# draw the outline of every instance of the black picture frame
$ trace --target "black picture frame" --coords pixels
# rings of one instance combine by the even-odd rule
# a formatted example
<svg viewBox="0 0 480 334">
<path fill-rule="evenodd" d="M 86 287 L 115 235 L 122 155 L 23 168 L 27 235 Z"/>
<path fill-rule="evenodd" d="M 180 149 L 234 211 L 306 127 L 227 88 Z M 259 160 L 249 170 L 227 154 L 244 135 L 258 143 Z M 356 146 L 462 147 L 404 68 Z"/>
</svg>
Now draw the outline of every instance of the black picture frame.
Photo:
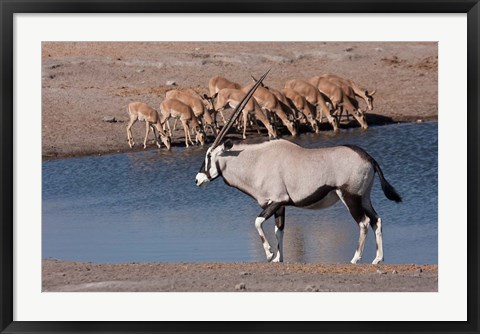
<svg viewBox="0 0 480 334">
<path fill-rule="evenodd" d="M 479 187 L 478 170 L 479 156 L 478 152 L 479 106 L 480 95 L 479 78 L 479 27 L 480 5 L 478 0 L 393 0 L 302 0 L 298 1 L 286 0 L 236 0 L 164 1 L 158 0 L 70 1 L 62 0 L 28 1 L 0 0 L 1 20 L 1 79 L 0 83 L 1 99 L 0 121 L 2 138 L 0 147 L 1 169 L 1 228 L 0 283 L 1 287 L 0 318 L 0 333 L 41 332 L 88 332 L 92 333 L 181 332 L 299 332 L 313 331 L 324 332 L 417 332 L 468 333 L 479 332 L 479 300 L 478 295 L 479 279 L 479 264 L 478 193 Z M 468 275 L 467 322 L 301 322 L 253 322 L 89 322 L 31 322 L 13 321 L 13 254 L 13 177 L 15 170 L 13 163 L 14 146 L 13 137 L 13 23 L 14 13 L 300 13 L 467 13 L 468 67 L 468 126 L 468 175 Z"/>
</svg>

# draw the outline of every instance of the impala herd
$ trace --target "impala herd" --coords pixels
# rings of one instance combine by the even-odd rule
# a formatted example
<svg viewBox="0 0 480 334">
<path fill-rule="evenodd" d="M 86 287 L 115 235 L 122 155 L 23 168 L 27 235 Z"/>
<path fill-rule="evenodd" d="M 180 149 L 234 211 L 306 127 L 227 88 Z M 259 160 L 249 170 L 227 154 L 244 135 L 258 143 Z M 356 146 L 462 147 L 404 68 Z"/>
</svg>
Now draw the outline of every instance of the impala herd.
<svg viewBox="0 0 480 334">
<path fill-rule="evenodd" d="M 298 136 L 300 124 L 307 124 L 315 133 L 319 133 L 319 126 L 323 121 L 324 116 L 335 132 L 338 132 L 341 116 L 345 113 L 348 121 L 351 114 L 363 129 L 368 128 L 365 116 L 366 109 L 373 110 L 373 96 L 376 92 L 362 89 L 353 81 L 333 74 L 325 74 L 304 80 L 296 79 L 286 81 L 284 87 L 278 90 L 261 84 L 254 92 L 253 96 L 243 108 L 241 121 L 237 122 L 236 127 L 245 139 L 248 126 L 254 127 L 261 134 L 258 122 L 266 129 L 270 138 L 277 138 L 279 133 L 278 126 L 284 126 L 292 136 Z M 195 142 L 204 145 L 207 131 L 216 137 L 220 128 L 217 118 L 219 112 L 224 126 L 225 122 L 224 109 L 236 107 L 256 82 L 253 76 L 253 82 L 243 86 L 219 75 L 209 79 L 209 95 L 205 94 L 201 95 L 192 89 L 170 90 L 160 105 L 159 112 L 142 102 L 133 102 L 128 105 L 130 120 L 127 127 L 127 138 L 130 148 L 135 145 L 131 130 L 134 123 L 138 120 L 147 122 L 143 148 L 147 147 L 147 140 L 150 130 L 154 133 L 156 146 L 160 147 L 160 139 L 169 151 L 172 137 L 178 120 L 182 122 L 186 147 L 193 143 L 191 134 L 195 134 Z M 362 99 L 366 105 L 365 111 L 361 110 L 358 98 Z M 173 131 L 170 122 L 170 118 L 174 118 Z"/>
</svg>

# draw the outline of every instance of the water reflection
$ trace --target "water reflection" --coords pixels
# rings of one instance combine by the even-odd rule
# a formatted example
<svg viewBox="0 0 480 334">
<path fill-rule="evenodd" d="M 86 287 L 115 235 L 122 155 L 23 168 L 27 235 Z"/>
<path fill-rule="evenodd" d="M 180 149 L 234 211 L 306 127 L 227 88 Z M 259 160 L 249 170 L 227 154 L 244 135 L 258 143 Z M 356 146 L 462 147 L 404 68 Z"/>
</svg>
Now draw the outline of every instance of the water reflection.
<svg viewBox="0 0 480 334">
<path fill-rule="evenodd" d="M 203 160 L 206 147 L 174 147 L 172 152 L 158 150 L 94 157 L 49 161 L 43 163 L 43 189 L 42 256 L 70 260 L 102 262 L 183 261 L 264 261 L 264 252 L 254 225 L 255 218 L 261 211 L 255 201 L 237 190 L 227 186 L 220 180 L 212 182 L 204 189 L 196 188 L 194 178 Z M 387 263 L 437 263 L 437 123 L 425 123 L 372 127 L 367 132 L 358 129 L 344 130 L 337 137 L 328 132 L 319 135 L 307 134 L 294 139 L 303 146 L 316 147 L 352 143 L 365 148 L 380 164 L 387 178 L 402 195 L 404 202 L 398 205 L 385 198 L 376 179 L 371 201 L 384 221 L 384 237 L 385 259 Z M 313 262 L 348 262 L 353 255 L 358 239 L 358 228 L 343 204 L 338 203 L 332 207 L 321 211 L 287 208 L 284 247 L 286 261 Z M 371 262 L 375 256 L 375 243 L 371 229 L 366 242 L 364 260 Z M 273 218 L 263 224 L 272 247 L 276 244 Z"/>
</svg>

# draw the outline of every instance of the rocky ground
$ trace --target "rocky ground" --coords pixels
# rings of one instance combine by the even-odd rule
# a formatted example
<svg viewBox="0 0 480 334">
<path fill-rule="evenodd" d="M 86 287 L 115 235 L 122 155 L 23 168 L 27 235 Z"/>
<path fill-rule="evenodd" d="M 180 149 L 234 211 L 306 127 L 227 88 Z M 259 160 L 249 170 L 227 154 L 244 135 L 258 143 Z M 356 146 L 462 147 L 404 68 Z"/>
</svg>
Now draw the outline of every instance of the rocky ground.
<svg viewBox="0 0 480 334">
<path fill-rule="evenodd" d="M 373 292 L 398 291 L 438 291 L 438 269 L 436 265 L 372 265 L 284 263 L 148 263 L 102 264 L 58 261 L 59 260 L 44 260 L 42 291 L 46 292 L 57 291 L 168 291 L 209 291 L 213 292 L 254 291 L 296 291 L 300 292 L 365 291 Z"/>
<path fill-rule="evenodd" d="M 94 154 L 130 151 L 126 141 L 127 105 L 133 101 L 143 101 L 157 109 L 167 90 L 175 88 L 191 88 L 201 93 L 207 92 L 209 78 L 215 75 L 222 75 L 244 85 L 251 82 L 250 74 L 259 76 L 272 67 L 265 84 L 276 88 L 282 88 L 286 80 L 294 78 L 307 78 L 317 74 L 333 73 L 350 78 L 365 88 L 377 90 L 374 103 L 376 109 L 367 116 L 368 124 L 381 124 L 404 121 L 431 120 L 437 118 L 437 43 L 431 43 L 324 42 L 257 43 L 241 42 L 219 43 L 164 43 L 125 43 L 45 42 L 42 47 L 42 154 L 45 159 Z M 144 136 L 144 125 L 136 124 L 133 130 L 138 143 Z M 183 138 L 174 138 L 175 145 L 183 145 Z"/>
</svg>

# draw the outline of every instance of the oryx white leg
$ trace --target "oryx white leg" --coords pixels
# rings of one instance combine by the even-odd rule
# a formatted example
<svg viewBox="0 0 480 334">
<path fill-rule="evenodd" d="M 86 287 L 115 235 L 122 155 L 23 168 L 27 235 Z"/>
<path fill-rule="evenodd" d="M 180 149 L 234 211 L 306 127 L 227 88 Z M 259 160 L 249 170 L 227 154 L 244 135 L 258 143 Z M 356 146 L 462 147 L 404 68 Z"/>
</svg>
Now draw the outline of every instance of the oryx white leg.
<svg viewBox="0 0 480 334">
<path fill-rule="evenodd" d="M 283 262 L 283 240 L 285 221 L 285 208 L 284 206 L 275 212 L 275 233 L 277 241 L 277 252 L 275 257 L 272 262 Z"/>
<path fill-rule="evenodd" d="M 268 261 L 271 261 L 274 255 L 272 251 L 271 247 L 264 233 L 262 226 L 263 223 L 266 219 L 262 217 L 257 217 L 255 221 L 255 226 L 258 232 L 262 242 L 263 247 L 265 251 L 266 255 Z"/>
<path fill-rule="evenodd" d="M 382 227 L 382 223 L 381 218 L 378 218 L 375 224 L 372 223 L 372 227 L 374 230 L 375 234 L 377 251 L 376 252 L 376 257 L 373 261 L 372 264 L 377 264 L 383 261 L 384 260 L 383 251 L 383 244 Z"/>
<path fill-rule="evenodd" d="M 369 225 L 370 225 L 370 220 L 365 214 L 364 217 L 358 224 L 360 233 L 359 234 L 359 240 L 358 245 L 353 258 L 352 257 L 351 263 L 354 264 L 359 263 L 357 262 L 361 260 L 363 253 L 364 247 Z"/>
<path fill-rule="evenodd" d="M 360 232 L 358 245 L 354 256 L 351 261 L 352 264 L 356 264 L 362 258 L 368 227 L 370 224 L 370 220 L 366 213 L 364 206 L 364 200 L 362 203 L 362 197 L 358 195 L 349 194 L 348 192 L 344 192 L 339 189 L 336 192 L 338 196 L 347 208 L 354 219 L 357 223 L 359 227 Z"/>
<path fill-rule="evenodd" d="M 283 237 L 284 233 L 283 229 L 279 229 L 276 225 L 275 228 L 275 234 L 277 239 L 277 243 L 278 247 L 277 252 L 274 259 L 273 258 L 272 262 L 283 262 Z"/>
<path fill-rule="evenodd" d="M 371 186 L 363 198 L 363 206 L 366 212 L 370 219 L 370 224 L 375 234 L 376 248 L 376 256 L 372 263 L 373 264 L 378 264 L 384 260 L 383 249 L 382 225 L 382 221 L 372 206 L 370 198 Z"/>
<path fill-rule="evenodd" d="M 277 213 L 276 218 L 281 211 L 283 205 L 279 203 L 269 201 L 266 207 L 256 219 L 255 222 L 255 227 L 256 227 L 261 239 L 266 255 L 268 261 L 272 260 L 274 255 L 272 251 L 271 247 L 267 240 L 262 227 L 263 222 L 269 218 L 275 213 Z"/>
</svg>

